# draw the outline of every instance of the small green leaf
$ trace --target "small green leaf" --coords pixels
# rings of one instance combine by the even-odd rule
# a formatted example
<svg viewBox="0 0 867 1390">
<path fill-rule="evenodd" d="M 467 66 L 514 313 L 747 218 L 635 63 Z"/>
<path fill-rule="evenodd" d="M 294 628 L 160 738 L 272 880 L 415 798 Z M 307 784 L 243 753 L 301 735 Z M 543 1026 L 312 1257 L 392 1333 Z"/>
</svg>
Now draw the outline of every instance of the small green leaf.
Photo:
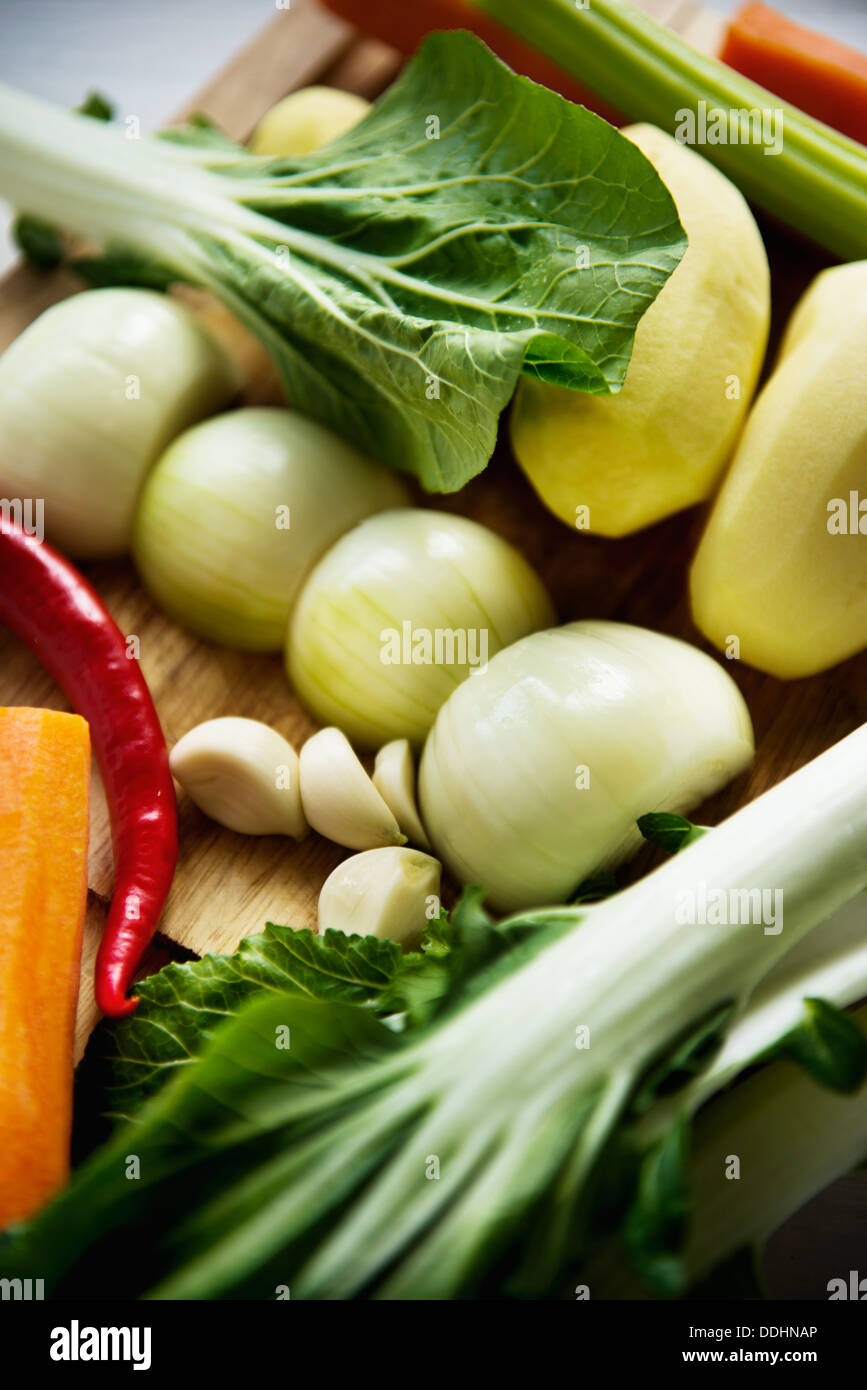
<svg viewBox="0 0 867 1390">
<path fill-rule="evenodd" d="M 676 853 L 699 839 L 707 832 L 707 828 L 695 825 L 685 818 L 677 814 L 665 812 L 656 812 L 641 816 L 637 822 L 638 828 L 645 839 L 671 853 Z"/>
<path fill-rule="evenodd" d="M 867 1077 L 867 1040 L 854 1020 L 834 1005 L 818 998 L 804 998 L 805 1016 L 801 1024 L 783 1039 L 774 1054 L 786 1056 L 802 1067 L 820 1084 L 844 1094 L 851 1094 L 859 1089 Z"/>
<path fill-rule="evenodd" d="M 101 94 L 95 91 L 90 91 L 80 105 L 76 108 L 79 114 L 85 115 L 95 119 L 107 122 L 112 120 L 114 115 L 114 108 L 112 103 Z"/>
</svg>

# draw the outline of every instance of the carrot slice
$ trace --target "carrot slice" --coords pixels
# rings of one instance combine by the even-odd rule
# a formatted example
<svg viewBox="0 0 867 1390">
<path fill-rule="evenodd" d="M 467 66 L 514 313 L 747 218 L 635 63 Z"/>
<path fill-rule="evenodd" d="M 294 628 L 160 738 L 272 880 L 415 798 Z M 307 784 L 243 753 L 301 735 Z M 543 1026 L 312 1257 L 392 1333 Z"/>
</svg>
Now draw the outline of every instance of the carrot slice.
<svg viewBox="0 0 867 1390">
<path fill-rule="evenodd" d="M 62 1185 L 68 1174 L 72 1111 L 73 1037 L 86 900 L 90 754 L 89 727 L 78 715 L 40 709 L 0 708 L 0 1226 L 30 1217 Z"/>
<path fill-rule="evenodd" d="M 623 123 L 624 118 L 553 62 L 488 15 L 458 0 L 365 0 L 323 0 L 326 7 L 364 32 L 390 45 L 406 55 L 412 54 L 426 35 L 435 30 L 465 29 L 475 33 L 504 62 L 514 70 L 603 116 L 614 123 Z"/>
<path fill-rule="evenodd" d="M 726 64 L 811 115 L 850 137 L 867 144 L 867 56 L 827 36 L 795 23 L 769 6 L 759 3 L 747 3 L 737 11 L 728 26 L 720 56 Z"/>
</svg>

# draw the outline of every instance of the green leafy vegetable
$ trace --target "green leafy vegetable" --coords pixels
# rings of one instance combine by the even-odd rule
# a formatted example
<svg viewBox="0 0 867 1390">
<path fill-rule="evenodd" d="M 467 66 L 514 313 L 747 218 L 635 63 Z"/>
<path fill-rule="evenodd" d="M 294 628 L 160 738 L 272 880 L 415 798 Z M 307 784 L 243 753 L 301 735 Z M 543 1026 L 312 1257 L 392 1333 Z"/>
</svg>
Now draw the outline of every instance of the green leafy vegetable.
<svg viewBox="0 0 867 1390">
<path fill-rule="evenodd" d="M 233 955 L 209 955 L 194 963 L 169 965 L 137 986 L 140 1003 L 134 1015 L 119 1021 L 103 1020 L 94 1033 L 78 1073 L 81 1097 L 95 1099 L 103 1116 L 114 1121 L 133 1118 L 145 1101 L 203 1052 L 218 1027 L 262 990 L 357 1005 L 387 1013 L 386 998 L 400 999 L 396 980 L 411 967 L 396 942 L 329 931 L 322 938 L 306 929 L 297 930 L 268 923 L 263 933 L 244 939 Z"/>
<path fill-rule="evenodd" d="M 179 1298 L 272 1298 L 280 1285 L 302 1299 L 463 1297 L 495 1285 L 521 1297 L 558 1297 L 566 1273 L 584 1265 L 603 1236 L 625 1249 L 645 1278 L 670 1295 L 764 1231 L 772 1217 L 862 1157 L 867 1136 L 862 1099 L 842 1098 L 784 1061 L 773 1062 L 707 1105 L 702 1102 L 732 1076 L 731 1044 L 741 1071 L 766 1050 L 765 1018 L 788 1018 L 780 985 L 752 1008 L 758 984 L 850 900 L 862 906 L 867 867 L 867 727 L 702 837 L 636 885 L 594 906 L 547 909 L 492 925 L 476 893 L 431 933 L 430 960 L 456 963 L 436 1016 L 400 1032 L 376 1020 L 370 1007 L 261 990 L 213 1033 L 194 1065 L 185 1066 L 77 1171 L 69 1188 L 30 1225 L 10 1234 L 0 1251 L 0 1275 L 46 1277 L 48 1293 Z M 675 901 L 710 881 L 723 887 L 773 883 L 785 894 L 785 931 L 767 934 L 753 921 L 687 925 L 677 920 Z M 791 1149 L 803 1140 L 791 1183 L 780 1184 L 778 1138 Z M 742 1184 L 725 1182 L 727 1154 L 743 1162 Z M 687 1178 L 685 1168 L 686 1127 L 700 1105 Z M 140 1178 L 130 1183 L 124 1165 L 132 1153 L 140 1160 Z M 687 1208 L 702 1219 L 682 1246 Z M 804 1127 L 804 1095 L 813 1118 Z M 507 945 L 498 956 L 493 933 Z"/>
<path fill-rule="evenodd" d="M 483 468 L 494 447 L 498 415 L 512 394 L 521 371 L 564 386 L 601 393 L 619 389 L 625 376 L 636 325 L 678 263 L 686 245 L 672 199 L 651 165 L 635 146 L 599 117 L 512 73 L 469 34 L 435 33 L 362 123 L 322 152 L 294 159 L 257 158 L 237 150 L 204 125 L 174 140 L 126 140 L 123 133 L 4 89 L 0 93 L 0 192 L 29 215 L 57 221 L 118 251 L 152 259 L 184 280 L 210 288 L 260 337 L 282 372 L 290 402 L 393 466 L 416 474 L 428 489 L 454 491 Z"/>
</svg>

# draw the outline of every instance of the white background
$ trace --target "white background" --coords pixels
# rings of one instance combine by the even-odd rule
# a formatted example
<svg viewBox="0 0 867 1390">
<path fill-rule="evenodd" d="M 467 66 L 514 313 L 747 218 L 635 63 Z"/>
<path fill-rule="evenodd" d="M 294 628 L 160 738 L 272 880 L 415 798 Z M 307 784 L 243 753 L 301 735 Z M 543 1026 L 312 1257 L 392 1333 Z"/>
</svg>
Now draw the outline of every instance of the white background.
<svg viewBox="0 0 867 1390">
<path fill-rule="evenodd" d="M 138 115 L 145 130 L 163 122 L 275 13 L 274 0 L 131 0 L 0 0 L 0 80 L 68 106 L 76 105 L 90 88 L 111 97 L 119 111 Z M 779 10 L 862 48 L 867 48 L 867 0 L 771 0 Z M 4 234 L 6 218 L 0 222 L 0 270 L 14 256 Z M 728 13 L 737 8 L 738 0 L 714 0 L 713 9 Z"/>
</svg>

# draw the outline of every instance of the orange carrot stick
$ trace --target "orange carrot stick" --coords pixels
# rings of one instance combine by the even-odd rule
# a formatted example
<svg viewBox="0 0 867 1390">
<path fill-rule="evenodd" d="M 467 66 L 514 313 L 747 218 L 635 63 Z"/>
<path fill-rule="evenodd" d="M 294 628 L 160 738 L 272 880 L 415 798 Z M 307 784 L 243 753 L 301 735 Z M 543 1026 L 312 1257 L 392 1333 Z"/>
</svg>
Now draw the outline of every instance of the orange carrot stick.
<svg viewBox="0 0 867 1390">
<path fill-rule="evenodd" d="M 793 22 L 769 6 L 759 3 L 746 3 L 733 17 L 728 27 L 720 56 L 726 64 L 811 115 L 850 137 L 867 145 L 867 56 L 829 37 Z"/>
<path fill-rule="evenodd" d="M 553 62 L 488 15 L 457 0 L 354 0 L 323 0 L 328 8 L 361 30 L 408 55 L 412 54 L 426 35 L 435 30 L 464 29 L 476 33 L 498 57 L 515 71 L 558 92 L 569 100 L 584 105 L 612 122 L 623 123 L 624 118 Z"/>
<path fill-rule="evenodd" d="M 72 1110 L 73 1036 L 86 899 L 90 754 L 89 725 L 77 715 L 42 709 L 0 708 L 0 1226 L 32 1216 L 63 1183 L 68 1173 Z"/>
</svg>

